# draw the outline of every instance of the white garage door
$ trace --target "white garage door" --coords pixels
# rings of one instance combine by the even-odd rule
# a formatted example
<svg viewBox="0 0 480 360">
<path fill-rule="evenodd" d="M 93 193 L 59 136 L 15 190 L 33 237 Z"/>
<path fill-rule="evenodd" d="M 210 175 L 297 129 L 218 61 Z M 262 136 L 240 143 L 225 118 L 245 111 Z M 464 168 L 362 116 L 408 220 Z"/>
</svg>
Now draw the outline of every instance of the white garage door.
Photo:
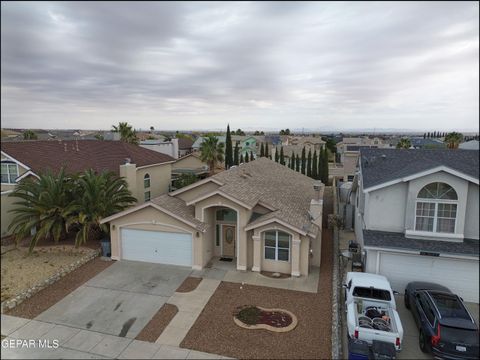
<svg viewBox="0 0 480 360">
<path fill-rule="evenodd" d="M 426 256 L 385 253 L 380 252 L 380 257 L 379 272 L 388 278 L 391 283 L 393 289 L 403 292 L 407 283 L 413 281 L 425 281 L 437 283 L 446 286 L 453 292 L 460 296 L 466 301 L 479 303 L 479 262 L 471 260 L 460 260 Z"/>
<path fill-rule="evenodd" d="M 121 229 L 122 249 L 122 258 L 128 260 L 188 266 L 192 266 L 192 238 L 191 234 L 176 233 L 156 231 L 150 231 L 127 229 Z"/>
</svg>

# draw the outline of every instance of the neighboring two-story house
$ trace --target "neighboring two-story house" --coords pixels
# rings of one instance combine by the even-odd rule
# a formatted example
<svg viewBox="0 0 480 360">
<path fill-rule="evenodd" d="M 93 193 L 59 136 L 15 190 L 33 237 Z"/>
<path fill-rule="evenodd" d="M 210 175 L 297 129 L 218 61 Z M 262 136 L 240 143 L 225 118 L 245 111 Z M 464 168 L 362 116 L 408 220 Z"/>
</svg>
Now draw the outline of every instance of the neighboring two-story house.
<svg viewBox="0 0 480 360">
<path fill-rule="evenodd" d="M 195 269 L 202 269 L 215 257 L 232 259 L 238 270 L 279 272 L 297 276 L 307 276 L 312 266 L 320 267 L 321 236 L 323 201 L 323 184 L 266 158 L 260 158 L 254 161 L 235 167 L 165 195 L 155 198 L 148 202 L 103 219 L 101 223 L 109 223 L 111 232 L 112 258 L 189 266 Z"/>
<path fill-rule="evenodd" d="M 409 281 L 427 281 L 441 284 L 449 288 L 467 301 L 478 302 L 479 298 L 479 151 L 451 150 L 360 149 L 359 170 L 354 180 L 350 200 L 355 206 L 355 234 L 365 253 L 365 268 L 367 272 L 385 275 L 390 281 L 395 290 L 402 292 Z"/>
<path fill-rule="evenodd" d="M 343 181 L 352 181 L 356 171 L 360 150 L 367 148 L 387 148 L 392 146 L 379 137 L 344 137 L 341 142 L 336 144 L 337 152 L 342 168 L 332 169 L 331 173 L 338 177 L 343 178 Z"/>
<path fill-rule="evenodd" d="M 52 140 L 48 141 L 1 142 L 1 236 L 8 235 L 8 227 L 13 217 L 11 210 L 16 199 L 8 196 L 19 181 L 28 177 L 37 177 L 48 170 L 58 172 L 63 166 L 68 173 L 82 172 L 89 169 L 99 172 L 106 170 L 124 177 L 134 197 L 141 203 L 168 192 L 171 182 L 171 170 L 174 159 L 164 154 L 142 148 L 138 146 L 119 141 L 79 140 L 67 141 Z"/>
</svg>

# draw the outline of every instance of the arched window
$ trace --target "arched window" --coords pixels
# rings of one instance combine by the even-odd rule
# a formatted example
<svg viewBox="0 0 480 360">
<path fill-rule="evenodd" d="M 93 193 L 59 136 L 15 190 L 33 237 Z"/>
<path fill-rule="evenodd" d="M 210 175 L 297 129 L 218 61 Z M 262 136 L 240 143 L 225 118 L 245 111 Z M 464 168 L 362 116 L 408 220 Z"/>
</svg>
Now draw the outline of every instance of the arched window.
<svg viewBox="0 0 480 360">
<path fill-rule="evenodd" d="M 148 173 L 144 175 L 144 188 L 146 189 L 150 187 L 150 176 Z"/>
<path fill-rule="evenodd" d="M 1 183 L 4 184 L 15 184 L 15 181 L 18 176 L 18 165 L 14 162 L 6 160 L 7 161 L 1 161 Z"/>
<path fill-rule="evenodd" d="M 269 260 L 286 261 L 290 261 L 290 249 L 291 237 L 289 234 L 282 231 L 274 230 L 264 232 L 264 258 Z"/>
<path fill-rule="evenodd" d="M 428 184 L 419 191 L 416 203 L 416 207 L 415 230 L 420 231 L 444 233 L 455 233 L 455 228 L 458 197 L 456 191 L 449 185 L 445 183 L 437 182 Z"/>
</svg>

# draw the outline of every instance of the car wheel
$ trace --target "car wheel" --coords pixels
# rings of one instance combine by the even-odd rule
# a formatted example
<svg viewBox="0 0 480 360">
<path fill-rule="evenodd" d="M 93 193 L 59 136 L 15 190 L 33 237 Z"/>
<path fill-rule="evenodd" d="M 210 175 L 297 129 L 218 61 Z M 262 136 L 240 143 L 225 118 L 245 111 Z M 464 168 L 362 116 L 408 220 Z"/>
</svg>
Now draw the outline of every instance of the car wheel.
<svg viewBox="0 0 480 360">
<path fill-rule="evenodd" d="M 430 351 L 430 347 L 427 338 L 422 330 L 420 330 L 419 339 L 419 346 L 422 352 L 427 353 L 431 352 Z"/>
<path fill-rule="evenodd" d="M 409 309 L 410 309 L 410 306 L 408 294 L 406 290 L 405 289 L 404 298 L 404 303 L 406 308 Z"/>
</svg>

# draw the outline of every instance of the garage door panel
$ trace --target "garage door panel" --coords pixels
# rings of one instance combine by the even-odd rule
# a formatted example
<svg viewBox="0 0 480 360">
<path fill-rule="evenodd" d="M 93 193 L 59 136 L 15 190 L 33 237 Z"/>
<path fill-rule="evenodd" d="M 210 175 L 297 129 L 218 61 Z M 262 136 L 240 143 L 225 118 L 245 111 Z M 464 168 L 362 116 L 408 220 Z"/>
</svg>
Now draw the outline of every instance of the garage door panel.
<svg viewBox="0 0 480 360">
<path fill-rule="evenodd" d="M 379 273 L 387 277 L 391 284 L 393 289 L 403 292 L 408 282 L 415 281 L 425 281 L 438 283 L 447 287 L 453 292 L 464 298 L 465 301 L 470 301 L 478 303 L 479 299 L 479 263 L 475 261 L 451 259 L 439 257 L 434 257 L 385 253 L 380 253 Z"/>
<path fill-rule="evenodd" d="M 121 233 L 122 239 L 122 258 L 126 260 L 142 261 L 156 263 L 188 266 L 192 266 L 192 238 L 191 234 L 167 232 L 130 229 L 122 229 Z"/>
</svg>

